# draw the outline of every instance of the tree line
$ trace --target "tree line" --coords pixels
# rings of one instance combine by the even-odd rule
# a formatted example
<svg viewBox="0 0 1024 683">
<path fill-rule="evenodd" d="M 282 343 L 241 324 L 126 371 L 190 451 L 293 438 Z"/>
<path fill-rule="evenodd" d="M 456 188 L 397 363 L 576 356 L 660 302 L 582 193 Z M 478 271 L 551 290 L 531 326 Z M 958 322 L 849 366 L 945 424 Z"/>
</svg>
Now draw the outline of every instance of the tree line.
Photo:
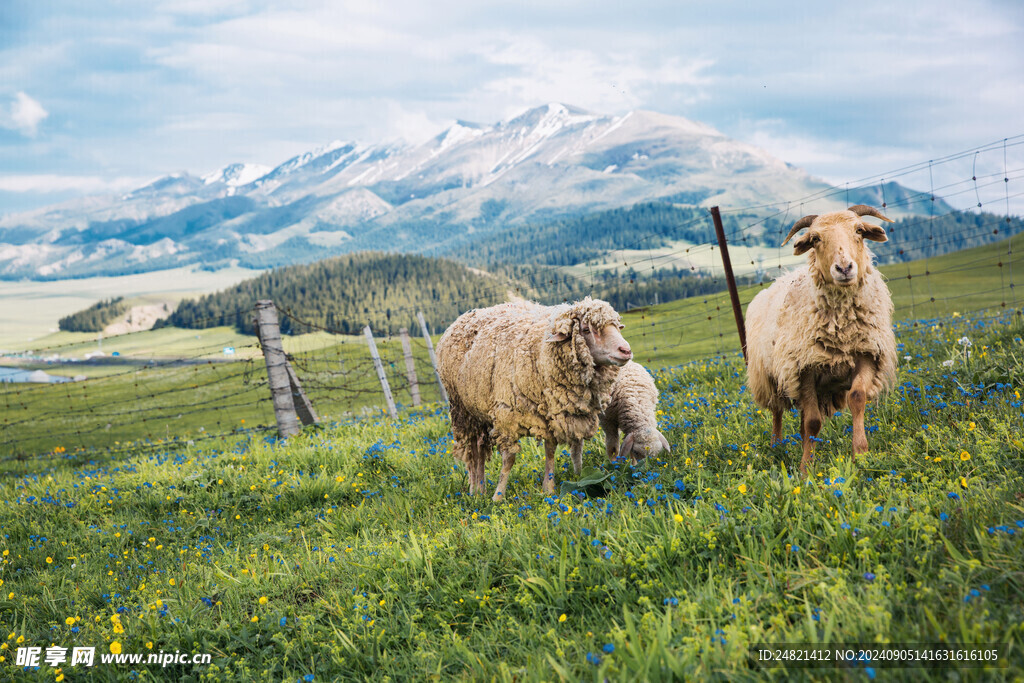
<svg viewBox="0 0 1024 683">
<path fill-rule="evenodd" d="M 58 324 L 60 330 L 72 332 L 100 332 L 108 325 L 128 310 L 123 297 L 117 296 L 106 300 L 102 300 L 85 309 L 61 318 Z"/>
</svg>

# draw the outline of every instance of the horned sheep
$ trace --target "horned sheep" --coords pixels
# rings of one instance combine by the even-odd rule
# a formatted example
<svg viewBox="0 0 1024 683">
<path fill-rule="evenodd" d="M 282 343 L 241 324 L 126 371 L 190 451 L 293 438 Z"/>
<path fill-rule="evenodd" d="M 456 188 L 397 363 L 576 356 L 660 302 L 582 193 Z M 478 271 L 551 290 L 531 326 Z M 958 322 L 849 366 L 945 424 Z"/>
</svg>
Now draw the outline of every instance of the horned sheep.
<svg viewBox="0 0 1024 683">
<path fill-rule="evenodd" d="M 864 425 L 865 406 L 894 384 L 896 368 L 895 339 L 891 324 L 893 307 L 890 291 L 872 262 L 873 256 L 864 241 L 887 242 L 884 228 L 862 221 L 865 215 L 893 222 L 871 206 L 855 205 L 847 210 L 803 217 L 793 225 L 783 245 L 804 228 L 808 231 L 794 243 L 794 254 L 808 254 L 808 264 L 778 278 L 768 289 L 759 293 L 748 306 L 746 324 L 748 351 L 748 386 L 756 403 L 773 413 L 772 444 L 782 441 L 782 414 L 795 404 L 800 409 L 803 450 L 800 471 L 806 473 L 823 419 L 849 405 L 853 421 L 852 449 L 854 457 L 869 450 Z"/>
<path fill-rule="evenodd" d="M 571 445 L 574 471 L 581 471 L 581 443 L 597 432 L 599 414 L 607 404 L 618 370 L 633 356 L 628 343 L 622 338 L 620 317 L 608 303 L 588 297 L 576 303 L 550 307 L 522 300 L 468 312 L 459 317 L 445 332 L 437 346 L 439 374 L 449 396 L 454 456 L 466 464 L 471 493 L 486 493 L 485 464 L 496 445 L 502 458 L 502 470 L 493 498 L 500 501 L 505 494 L 509 473 L 520 450 L 519 437 L 530 435 L 545 441 L 544 492 L 554 492 L 554 454 L 558 443 Z"/>
<path fill-rule="evenodd" d="M 600 423 L 605 435 L 606 451 L 609 461 L 628 456 L 634 461 L 657 455 L 663 451 L 672 451 L 668 439 L 657 429 L 656 407 L 659 395 L 651 374 L 642 365 L 630 360 L 620 370 L 612 389 L 610 402 L 599 418 Z M 624 435 L 620 447 L 619 436 L 620 429 Z"/>
</svg>

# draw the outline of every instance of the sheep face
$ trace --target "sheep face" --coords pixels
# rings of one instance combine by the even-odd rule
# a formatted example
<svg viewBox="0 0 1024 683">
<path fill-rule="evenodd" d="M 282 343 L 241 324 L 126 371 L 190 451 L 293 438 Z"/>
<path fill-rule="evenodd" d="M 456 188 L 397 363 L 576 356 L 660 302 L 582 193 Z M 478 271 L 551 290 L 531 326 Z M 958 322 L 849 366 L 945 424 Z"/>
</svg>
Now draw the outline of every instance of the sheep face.
<svg viewBox="0 0 1024 683">
<path fill-rule="evenodd" d="M 614 365 L 622 366 L 632 358 L 631 348 L 621 334 L 622 325 L 619 316 L 610 305 L 603 301 L 587 298 L 574 304 L 553 319 L 548 336 L 545 341 L 555 343 L 564 342 L 576 338 L 583 342 L 595 365 L 600 366 Z"/>
<path fill-rule="evenodd" d="M 621 443 L 618 455 L 619 460 L 630 455 L 632 462 L 638 462 L 648 457 L 655 456 L 663 451 L 670 452 L 671 448 L 665 436 L 658 430 L 651 428 L 647 428 L 627 434 Z"/>
<path fill-rule="evenodd" d="M 855 287 L 861 284 L 872 257 L 870 250 L 865 245 L 865 240 L 884 242 L 888 239 L 883 228 L 862 221 L 862 216 L 869 215 L 888 222 L 893 222 L 871 207 L 856 205 L 847 210 L 803 218 L 794 225 L 786 241 L 800 230 L 806 227 L 808 231 L 794 243 L 794 253 L 798 255 L 809 252 L 808 258 L 816 281 L 820 284 L 829 284 L 841 287 Z"/>
</svg>

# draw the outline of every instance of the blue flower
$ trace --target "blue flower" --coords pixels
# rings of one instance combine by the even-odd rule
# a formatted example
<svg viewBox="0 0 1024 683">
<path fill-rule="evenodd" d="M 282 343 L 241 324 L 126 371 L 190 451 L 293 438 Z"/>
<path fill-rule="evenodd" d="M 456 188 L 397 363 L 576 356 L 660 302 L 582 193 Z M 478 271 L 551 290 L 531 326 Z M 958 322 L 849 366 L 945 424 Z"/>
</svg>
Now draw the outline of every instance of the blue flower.
<svg viewBox="0 0 1024 683">
<path fill-rule="evenodd" d="M 279 622 L 280 627 L 284 628 L 285 627 L 287 623 L 287 619 L 286 617 L 282 617 Z"/>
<path fill-rule="evenodd" d="M 876 674 L 874 668 L 870 667 L 866 667 L 865 670 L 866 675 L 867 674 L 868 678 L 872 680 L 875 678 Z"/>
<path fill-rule="evenodd" d="M 311 683 L 314 679 L 314 675 L 312 674 L 307 674 L 303 677 L 303 681 L 307 683 Z"/>
<path fill-rule="evenodd" d="M 867 581 L 872 581 L 876 578 L 875 574 L 870 572 L 866 572 L 863 576 Z"/>
<path fill-rule="evenodd" d="M 614 652 L 615 648 L 614 644 L 610 643 L 608 643 L 603 646 L 603 650 L 606 654 L 610 654 Z"/>
<path fill-rule="evenodd" d="M 843 496 L 843 492 L 840 490 L 835 490 L 834 493 L 835 496 L 840 498 Z"/>
<path fill-rule="evenodd" d="M 943 521 L 947 521 L 948 519 L 948 514 L 942 511 L 939 515 L 940 520 Z"/>
<path fill-rule="evenodd" d="M 948 498 L 953 499 L 959 500 L 960 498 L 959 494 L 955 492 L 949 492 L 947 495 Z"/>
<path fill-rule="evenodd" d="M 601 663 L 601 658 L 593 653 L 591 652 L 587 652 L 586 657 L 587 662 L 596 666 Z"/>
</svg>

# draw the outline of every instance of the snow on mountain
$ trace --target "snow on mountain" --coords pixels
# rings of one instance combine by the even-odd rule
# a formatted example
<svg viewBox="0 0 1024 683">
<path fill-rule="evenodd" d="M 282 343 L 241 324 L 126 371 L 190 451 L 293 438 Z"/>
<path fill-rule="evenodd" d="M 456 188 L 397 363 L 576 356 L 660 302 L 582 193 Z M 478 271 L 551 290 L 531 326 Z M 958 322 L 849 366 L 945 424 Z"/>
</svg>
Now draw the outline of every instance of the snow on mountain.
<svg viewBox="0 0 1024 683">
<path fill-rule="evenodd" d="M 732 140 L 710 126 L 681 117 L 640 110 L 609 117 L 552 102 L 490 125 L 459 121 L 423 144 L 365 144 L 338 140 L 287 160 L 274 168 L 236 162 L 200 177 L 180 172 L 161 177 L 127 194 L 87 197 L 31 212 L 0 217 L 0 278 L 79 276 L 94 273 L 133 272 L 141 268 L 162 268 L 197 262 L 217 264 L 240 258 L 253 265 L 281 264 L 359 248 L 414 250 L 505 225 L 626 206 L 649 199 L 691 204 L 751 205 L 797 198 L 829 188 L 825 183 L 751 145 Z"/>
<path fill-rule="evenodd" d="M 201 177 L 202 181 L 207 185 L 215 183 L 222 183 L 230 187 L 236 188 L 240 186 L 249 184 L 264 176 L 271 171 L 271 167 L 259 164 L 233 163 Z"/>
</svg>

